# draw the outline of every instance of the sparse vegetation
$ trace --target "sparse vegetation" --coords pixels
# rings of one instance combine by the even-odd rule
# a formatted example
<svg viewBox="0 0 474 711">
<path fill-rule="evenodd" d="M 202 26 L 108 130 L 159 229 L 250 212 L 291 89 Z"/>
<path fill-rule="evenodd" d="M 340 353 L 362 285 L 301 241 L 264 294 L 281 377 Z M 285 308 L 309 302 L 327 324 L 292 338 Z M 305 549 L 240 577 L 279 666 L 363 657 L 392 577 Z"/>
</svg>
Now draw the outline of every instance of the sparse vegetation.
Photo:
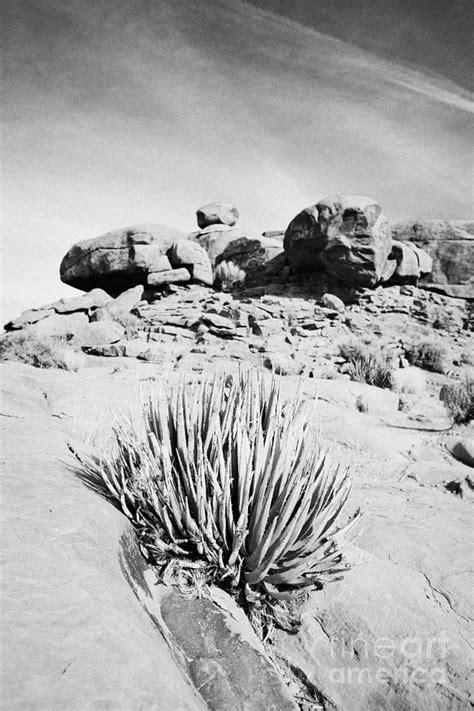
<svg viewBox="0 0 474 711">
<path fill-rule="evenodd" d="M 145 551 L 164 577 L 190 581 L 199 588 L 214 582 L 235 596 L 257 629 L 262 632 L 273 624 L 289 629 L 296 625 L 298 604 L 310 589 L 320 589 L 325 583 L 339 578 L 348 567 L 342 555 L 349 533 L 360 516 L 358 512 L 342 526 L 341 513 L 351 488 L 347 471 L 334 464 L 327 453 L 321 450 L 306 407 L 298 398 L 285 404 L 280 394 L 277 380 L 273 380 L 268 394 L 260 377 L 245 373 L 238 378 L 217 376 L 200 384 L 181 386 L 164 401 L 152 397 L 144 406 L 144 430 L 129 420 L 114 428 L 115 452 L 104 453 L 102 446 L 86 455 L 76 454 L 81 464 L 80 476 L 114 502 L 134 523 Z"/>
<path fill-rule="evenodd" d="M 339 347 L 339 354 L 348 362 L 349 366 L 347 371 L 351 379 L 358 382 L 362 382 L 382 388 L 386 388 L 390 389 L 394 386 L 392 365 L 389 357 L 380 350 L 369 346 L 360 341 L 353 340 L 342 343 Z"/>
<path fill-rule="evenodd" d="M 80 353 L 76 353 L 66 342 L 64 338 L 54 337 L 39 337 L 27 329 L 17 333 L 6 334 L 0 341 L 0 359 L 4 361 L 16 361 L 34 366 L 38 368 L 56 368 L 68 370 L 78 370 L 83 364 L 84 358 Z"/>
<path fill-rule="evenodd" d="M 406 349 L 406 356 L 408 361 L 413 365 L 432 372 L 444 374 L 446 367 L 446 353 L 443 348 L 430 341 L 424 341 L 413 345 Z"/>
<path fill-rule="evenodd" d="M 217 266 L 215 270 L 215 280 L 216 284 L 222 291 L 226 292 L 243 285 L 246 275 L 244 271 L 233 262 L 222 261 Z"/>
<path fill-rule="evenodd" d="M 463 380 L 458 382 L 443 386 L 440 393 L 440 398 L 444 403 L 449 414 L 453 424 L 464 424 L 474 419 L 474 378 L 467 377 Z"/>
</svg>

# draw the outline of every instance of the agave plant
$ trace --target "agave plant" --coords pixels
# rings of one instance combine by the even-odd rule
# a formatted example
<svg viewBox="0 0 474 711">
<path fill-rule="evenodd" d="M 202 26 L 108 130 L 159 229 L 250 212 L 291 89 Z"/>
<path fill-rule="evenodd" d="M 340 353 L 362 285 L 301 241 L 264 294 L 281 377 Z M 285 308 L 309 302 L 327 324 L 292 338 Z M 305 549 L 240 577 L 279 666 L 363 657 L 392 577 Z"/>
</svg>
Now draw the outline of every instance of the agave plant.
<svg viewBox="0 0 474 711">
<path fill-rule="evenodd" d="M 234 594 L 249 613 L 263 615 L 287 627 L 292 601 L 338 577 L 348 568 L 341 555 L 359 515 L 359 511 L 342 527 L 339 521 L 351 487 L 347 471 L 334 464 L 321 449 L 307 406 L 298 397 L 288 403 L 282 398 L 277 379 L 273 380 L 267 393 L 262 378 L 245 372 L 237 378 L 216 376 L 190 386 L 181 385 L 164 400 L 151 396 L 144 406 L 144 426 L 142 434 L 130 420 L 115 428 L 116 453 L 81 456 L 81 465 L 88 476 L 102 481 L 110 497 L 136 525 L 143 545 L 154 563 L 163 569 L 168 565 L 201 570 L 207 581 L 220 585 Z"/>
</svg>

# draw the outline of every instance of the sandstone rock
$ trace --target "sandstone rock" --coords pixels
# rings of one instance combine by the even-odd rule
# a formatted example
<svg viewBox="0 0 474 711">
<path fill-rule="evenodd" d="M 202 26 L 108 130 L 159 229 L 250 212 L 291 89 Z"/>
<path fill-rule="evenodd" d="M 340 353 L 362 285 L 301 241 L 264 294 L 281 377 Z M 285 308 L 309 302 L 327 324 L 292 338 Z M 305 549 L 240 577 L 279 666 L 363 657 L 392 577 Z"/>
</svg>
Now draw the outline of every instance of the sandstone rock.
<svg viewBox="0 0 474 711">
<path fill-rule="evenodd" d="M 182 268 L 174 269 L 167 271 L 155 272 L 147 274 L 147 284 L 150 286 L 159 287 L 171 284 L 188 283 L 191 279 L 191 273 L 184 267 Z"/>
<path fill-rule="evenodd" d="M 28 367 L 4 366 L 2 411 L 12 415 L 3 418 L 2 457 L 6 460 L 2 466 L 3 532 L 1 544 L 3 561 L 2 588 L 2 641 L 9 653 L 2 655 L 2 705 L 7 709 L 109 709 L 121 710 L 166 708 L 199 711 L 207 708 L 188 676 L 176 661 L 165 637 L 141 604 L 131 583 L 135 577 L 143 582 L 141 555 L 131 526 L 120 512 L 78 480 L 64 462 L 70 461 L 63 424 L 51 411 L 52 390 L 67 391 L 81 375 L 54 371 L 40 371 L 31 379 Z M 92 384 L 85 378 L 73 398 L 84 409 L 83 422 L 90 416 L 91 408 L 100 399 L 96 393 L 105 376 L 101 374 Z M 90 406 L 86 409 L 82 403 L 86 395 Z M 74 429 L 83 425 L 76 419 Z M 89 419 L 91 431 L 96 425 Z"/>
<path fill-rule="evenodd" d="M 210 225 L 219 224 L 234 226 L 238 219 L 239 213 L 236 207 L 228 203 L 212 203 L 199 208 L 196 213 L 198 226 L 202 229 Z"/>
<path fill-rule="evenodd" d="M 463 287 L 458 296 L 474 298 L 474 222 L 461 221 L 421 220 L 416 222 L 404 222 L 396 224 L 392 229 L 392 237 L 397 240 L 411 242 L 425 251 L 433 259 L 433 266 L 429 285 L 437 286 L 450 285 L 457 288 Z M 452 291 L 447 295 L 456 295 Z"/>
<path fill-rule="evenodd" d="M 446 448 L 452 455 L 454 457 L 465 464 L 470 467 L 474 467 L 474 439 L 467 437 L 453 437 L 455 436 L 444 439 L 444 444 Z"/>
<path fill-rule="evenodd" d="M 133 286 L 146 283 L 146 275 L 157 258 L 164 256 L 175 241 L 185 238 L 184 233 L 163 225 L 140 225 L 132 227 L 118 229 L 95 238 L 79 242 L 72 246 L 63 259 L 60 266 L 60 275 L 63 282 L 80 289 L 89 290 L 95 287 L 101 287 L 111 294 L 116 295 Z M 148 252 L 149 263 L 142 249 L 147 246 L 154 247 Z M 137 255 L 134 251 L 138 248 Z"/>
<path fill-rule="evenodd" d="M 105 308 L 107 312 L 114 316 L 129 314 L 141 301 L 144 289 L 143 285 L 138 285 L 123 292 L 118 296 L 107 304 Z"/>
<path fill-rule="evenodd" d="M 85 312 L 81 311 L 65 315 L 55 313 L 30 326 L 31 331 L 38 337 L 60 337 L 69 338 L 79 336 L 83 333 L 85 328 L 89 325 L 89 321 Z"/>
<path fill-rule="evenodd" d="M 322 298 L 322 301 L 325 306 L 331 309 L 333 309 L 342 314 L 345 310 L 345 305 L 343 301 L 338 297 L 333 294 L 325 293 Z"/>
<path fill-rule="evenodd" d="M 206 251 L 212 265 L 216 266 L 224 261 L 233 263 L 247 274 L 261 273 L 262 268 L 282 252 L 282 246 L 279 240 L 264 237 L 252 232 L 220 225 L 211 225 L 200 232 L 192 234 L 190 238 L 202 246 Z"/>
<path fill-rule="evenodd" d="M 188 240 L 184 240 L 175 242 L 168 252 L 169 259 L 174 270 L 184 266 L 190 273 L 192 280 L 210 286 L 213 284 L 213 276 L 212 267 L 208 256 L 204 249 L 194 241 Z"/>
<path fill-rule="evenodd" d="M 83 328 L 79 334 L 74 337 L 73 342 L 77 343 L 85 347 L 98 346 L 113 343 L 124 337 L 125 331 L 122 325 L 112 321 L 101 320 L 96 322 L 89 323 Z"/>
<path fill-rule="evenodd" d="M 172 266 L 167 256 L 164 254 L 160 245 L 152 245 L 145 244 L 143 245 L 135 245 L 133 248 L 134 263 L 135 267 L 145 272 L 165 271 L 170 270 Z"/>
<path fill-rule="evenodd" d="M 175 640 L 189 661 L 191 678 L 205 700 L 209 709 L 232 711 L 243 709 L 274 709 L 280 711 L 295 711 L 297 707 L 272 665 L 267 660 L 263 647 L 251 629 L 241 609 L 223 592 L 216 590 L 217 606 L 209 599 L 185 600 L 175 592 L 168 592 L 160 602 L 164 622 L 170 633 L 170 638 Z"/>
<path fill-rule="evenodd" d="M 77 311 L 86 311 L 93 308 L 98 308 L 106 306 L 113 298 L 102 289 L 98 288 L 91 289 L 92 290 L 77 297 L 69 298 L 63 298 L 56 302 L 52 305 L 56 312 L 61 314 L 70 313 Z"/>
<path fill-rule="evenodd" d="M 19 317 L 6 323 L 4 327 L 6 331 L 17 330 L 26 327 L 54 314 L 56 312 L 51 308 L 44 308 L 40 309 L 32 309 L 24 311 Z"/>
<path fill-rule="evenodd" d="M 411 243 L 392 240 L 392 247 L 382 279 L 385 282 L 401 284 L 415 284 L 422 277 L 431 273 L 433 263 L 431 257 L 423 250 Z"/>
<path fill-rule="evenodd" d="M 326 198 L 315 205 L 304 210 L 291 221 L 285 233 L 284 247 L 287 258 L 294 270 L 304 272 L 325 271 L 348 286 L 367 286 L 372 287 L 380 281 L 386 267 L 386 262 L 391 250 L 391 239 L 388 221 L 378 204 L 369 197 L 338 195 Z"/>
</svg>

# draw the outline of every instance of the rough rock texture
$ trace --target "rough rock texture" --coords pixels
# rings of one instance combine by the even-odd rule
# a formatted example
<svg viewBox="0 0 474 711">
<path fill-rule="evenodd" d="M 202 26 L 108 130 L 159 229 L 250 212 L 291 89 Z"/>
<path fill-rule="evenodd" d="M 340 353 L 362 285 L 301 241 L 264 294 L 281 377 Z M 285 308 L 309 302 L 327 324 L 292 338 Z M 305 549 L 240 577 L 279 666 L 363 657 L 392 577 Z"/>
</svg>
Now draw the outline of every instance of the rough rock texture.
<svg viewBox="0 0 474 711">
<path fill-rule="evenodd" d="M 421 220 L 416 222 L 408 221 L 396 224 L 392 229 L 392 235 L 395 240 L 412 242 L 429 254 L 433 261 L 433 266 L 429 284 L 444 291 L 449 295 L 467 298 L 474 298 L 474 222 L 461 221 Z"/>
<path fill-rule="evenodd" d="M 2 659 L 2 704 L 9 709 L 110 709 L 126 711 L 177 709 L 181 711 L 222 710 L 296 709 L 294 702 L 242 613 L 227 596 L 219 592 L 215 601 L 188 601 L 169 589 L 156 587 L 156 575 L 147 567 L 127 518 L 75 476 L 72 458 L 68 468 L 67 441 L 75 442 L 79 432 L 106 432 L 110 424 L 110 404 L 119 409 L 125 402 L 137 413 L 138 387 L 130 377 L 115 382 L 98 367 L 78 377 L 59 371 L 40 371 L 16 364 L 2 365 L 2 436 L 5 442 L 2 471 L 3 513 L 2 640 L 8 652 Z"/>
<path fill-rule="evenodd" d="M 423 250 L 419 248 L 414 244 L 407 242 L 403 242 L 396 240 L 392 240 L 392 247 L 382 279 L 382 281 L 390 283 L 407 284 L 416 284 L 420 278 L 431 273 L 433 265 L 431 257 Z"/>
<path fill-rule="evenodd" d="M 63 259 L 60 266 L 60 276 L 62 281 L 79 289 L 89 290 L 95 287 L 101 287 L 109 293 L 116 295 L 128 288 L 146 283 L 146 275 L 160 256 L 164 256 L 175 241 L 182 239 L 186 236 L 177 230 L 163 225 L 138 225 L 131 227 L 115 230 L 95 238 L 79 242 L 72 246 Z M 146 246 L 153 248 L 146 254 Z"/>
<path fill-rule="evenodd" d="M 166 271 L 152 272 L 147 275 L 147 282 L 148 286 L 159 287 L 169 284 L 176 284 L 190 282 L 191 280 L 191 274 L 189 270 L 183 267 L 179 268 Z"/>
<path fill-rule="evenodd" d="M 211 203 L 199 208 L 196 213 L 198 226 L 202 229 L 210 225 L 217 224 L 222 224 L 231 226 L 235 225 L 239 217 L 239 213 L 236 207 L 228 203 Z"/>
<path fill-rule="evenodd" d="M 169 258 L 173 268 L 176 269 L 183 267 L 189 271 L 192 279 L 206 285 L 212 286 L 213 282 L 213 273 L 211 263 L 205 250 L 198 244 L 190 240 L 181 241 L 175 242 L 169 251 Z"/>
<path fill-rule="evenodd" d="M 325 271 L 347 285 L 366 286 L 373 286 L 379 282 L 384 272 L 391 249 L 391 237 L 388 221 L 378 204 L 370 198 L 359 196 L 337 195 L 326 198 L 299 213 L 288 225 L 284 240 L 284 247 L 287 258 L 294 270 L 304 272 Z"/>
<path fill-rule="evenodd" d="M 256 278 L 264 281 L 263 274 L 267 267 L 272 271 L 272 264 L 283 252 L 281 241 L 237 228 L 233 228 L 221 225 L 211 225 L 198 233 L 194 233 L 189 237 L 205 249 L 213 267 L 223 262 L 231 262 L 243 270 L 248 278 L 246 283 L 252 283 Z M 278 270 L 282 265 L 278 264 Z"/>
<path fill-rule="evenodd" d="M 4 504 L 2 532 L 3 571 L 2 636 L 8 654 L 2 655 L 2 704 L 9 709 L 93 709 L 106 708 L 128 711 L 142 709 L 207 709 L 206 704 L 174 659 L 166 641 L 137 600 L 125 574 L 130 564 L 127 542 L 133 535 L 127 520 L 112 506 L 87 489 L 65 466 L 67 433 L 61 425 L 62 410 L 51 408 L 53 392 L 67 392 L 73 376 L 59 371 L 42 373 L 43 381 L 36 379 L 42 374 L 25 366 L 3 365 L 2 421 L 5 464 L 2 468 L 2 487 Z M 86 394 L 84 383 L 74 396 L 78 405 Z M 47 389 L 51 399 L 44 397 Z"/>
</svg>

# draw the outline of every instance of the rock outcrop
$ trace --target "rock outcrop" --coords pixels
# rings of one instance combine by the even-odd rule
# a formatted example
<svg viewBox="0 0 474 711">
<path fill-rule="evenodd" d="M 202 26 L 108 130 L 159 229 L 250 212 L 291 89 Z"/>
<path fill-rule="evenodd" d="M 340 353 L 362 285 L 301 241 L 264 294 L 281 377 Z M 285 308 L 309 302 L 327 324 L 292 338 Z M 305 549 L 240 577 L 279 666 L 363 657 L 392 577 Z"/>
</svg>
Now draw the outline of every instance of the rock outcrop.
<svg viewBox="0 0 474 711">
<path fill-rule="evenodd" d="M 468 298 L 474 298 L 474 222 L 464 221 L 422 220 L 416 222 L 408 221 L 399 223 L 392 227 L 392 237 L 397 241 L 412 243 L 427 252 L 433 262 L 431 274 L 426 285 L 450 296 Z"/>
<path fill-rule="evenodd" d="M 373 287 L 381 281 L 391 249 L 391 235 L 388 221 L 378 204 L 370 198 L 359 196 L 335 195 L 324 199 L 299 213 L 288 225 L 284 240 L 284 248 L 289 263 L 296 272 L 327 272 L 345 285 Z"/>
</svg>

